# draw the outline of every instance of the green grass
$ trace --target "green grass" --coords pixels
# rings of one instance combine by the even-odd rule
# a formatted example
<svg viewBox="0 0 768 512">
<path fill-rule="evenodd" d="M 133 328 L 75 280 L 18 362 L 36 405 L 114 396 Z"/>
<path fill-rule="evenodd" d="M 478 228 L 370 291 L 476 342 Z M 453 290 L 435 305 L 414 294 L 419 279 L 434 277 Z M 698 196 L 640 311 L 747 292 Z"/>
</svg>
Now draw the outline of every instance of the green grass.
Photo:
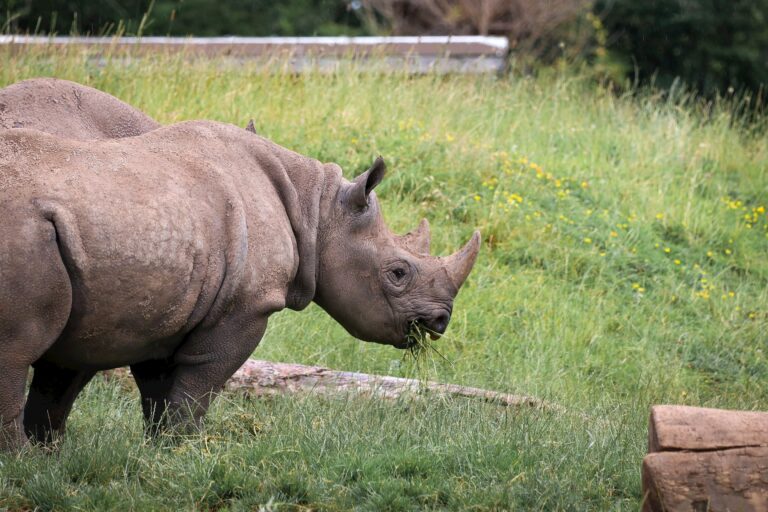
<svg viewBox="0 0 768 512">
<path fill-rule="evenodd" d="M 544 73 L 537 77 L 414 76 L 356 72 L 354 67 L 334 73 L 289 74 L 281 62 L 239 65 L 168 57 L 132 61 L 94 60 L 74 50 L 64 56 L 42 53 L 0 56 L 0 87 L 28 77 L 46 75 L 75 80 L 110 92 L 166 123 L 202 117 L 244 125 L 253 117 L 258 132 L 301 153 L 340 164 L 350 178 L 383 154 L 391 171 L 378 191 L 388 223 L 399 233 L 415 227 L 422 216 L 431 220 L 434 253 L 451 253 L 479 227 L 485 240 L 476 266 L 458 298 L 448 335 L 435 344 L 446 360 L 433 356 L 425 366 L 431 379 L 537 396 L 563 406 L 564 413 L 506 409 L 470 401 L 435 398 L 391 403 L 379 400 L 300 398 L 258 400 L 226 395 L 214 405 L 205 433 L 177 443 L 144 441 L 136 393 L 97 379 L 76 403 L 66 438 L 53 454 L 34 448 L 17 457 L 1 457 L 0 507 L 52 509 L 347 509 L 382 510 L 445 509 L 637 510 L 641 502 L 640 465 L 646 446 L 647 415 L 650 404 L 673 403 L 740 409 L 768 409 L 768 172 L 768 138 L 732 116 L 728 103 L 705 107 L 692 100 L 664 101 L 647 92 L 619 98 L 578 73 Z M 275 315 L 254 357 L 402 376 L 417 375 L 415 364 L 393 348 L 355 341 L 317 307 Z"/>
</svg>

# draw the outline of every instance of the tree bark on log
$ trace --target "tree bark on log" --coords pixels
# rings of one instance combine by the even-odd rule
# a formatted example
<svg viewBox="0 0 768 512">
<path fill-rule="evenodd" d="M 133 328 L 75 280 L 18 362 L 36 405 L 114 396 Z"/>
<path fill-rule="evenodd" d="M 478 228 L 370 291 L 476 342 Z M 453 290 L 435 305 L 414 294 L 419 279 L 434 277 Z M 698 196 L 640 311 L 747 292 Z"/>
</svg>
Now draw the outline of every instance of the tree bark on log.
<svg viewBox="0 0 768 512">
<path fill-rule="evenodd" d="M 423 393 L 470 398 L 510 407 L 528 407 L 563 412 L 561 407 L 533 397 L 503 393 L 477 388 L 412 379 L 333 370 L 322 367 L 248 359 L 225 384 L 225 390 L 244 392 L 257 396 L 309 393 L 330 396 L 353 394 L 391 399 L 407 395 L 416 396 Z M 108 378 L 124 378 L 130 375 L 129 368 L 118 368 L 105 373 Z"/>
<path fill-rule="evenodd" d="M 708 512 L 763 512 L 768 511 L 768 412 L 735 411 L 681 406 L 653 406 L 651 412 L 649 427 L 649 453 L 643 460 L 642 481 L 645 498 L 643 512 Z"/>
<path fill-rule="evenodd" d="M 425 392 L 476 399 L 501 405 L 517 407 L 522 406 L 549 409 L 557 409 L 552 405 L 532 397 L 502 393 L 477 388 L 412 379 L 333 370 L 321 367 L 250 359 L 227 381 L 226 390 L 245 390 L 258 396 L 282 394 L 311 393 L 326 395 L 337 395 L 349 393 L 392 399 L 408 394 L 416 394 Z"/>
</svg>

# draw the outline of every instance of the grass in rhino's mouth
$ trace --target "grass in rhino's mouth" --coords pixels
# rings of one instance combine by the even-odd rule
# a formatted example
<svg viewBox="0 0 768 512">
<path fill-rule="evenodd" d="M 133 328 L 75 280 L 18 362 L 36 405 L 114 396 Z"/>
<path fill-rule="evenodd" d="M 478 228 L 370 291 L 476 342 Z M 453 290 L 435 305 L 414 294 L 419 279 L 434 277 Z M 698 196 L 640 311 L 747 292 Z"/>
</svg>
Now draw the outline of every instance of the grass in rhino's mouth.
<svg viewBox="0 0 768 512">
<path fill-rule="evenodd" d="M 411 359 L 419 367 L 428 360 L 430 355 L 435 354 L 444 360 L 448 361 L 446 357 L 440 352 L 436 348 L 433 341 L 441 337 L 441 334 L 431 330 L 416 320 L 412 320 L 409 324 L 405 350 L 404 359 Z"/>
</svg>

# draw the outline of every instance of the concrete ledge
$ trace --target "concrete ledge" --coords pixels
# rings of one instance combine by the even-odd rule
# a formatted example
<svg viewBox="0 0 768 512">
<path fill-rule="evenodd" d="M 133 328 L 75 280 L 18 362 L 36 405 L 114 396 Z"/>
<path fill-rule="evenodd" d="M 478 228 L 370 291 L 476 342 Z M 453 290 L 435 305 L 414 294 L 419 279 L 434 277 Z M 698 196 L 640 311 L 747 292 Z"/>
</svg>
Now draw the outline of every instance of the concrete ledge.
<svg viewBox="0 0 768 512">
<path fill-rule="evenodd" d="M 376 52 L 387 55 L 404 55 L 408 54 L 429 55 L 484 56 L 504 57 L 509 49 L 507 39 L 503 37 L 469 36 L 370 37 L 212 37 L 208 38 L 192 37 L 122 37 L 118 38 L 104 37 L 67 37 L 21 36 L 0 36 L 0 44 L 15 46 L 64 46 L 69 45 L 92 46 L 107 46 L 123 48 L 172 49 L 185 49 L 209 54 L 238 52 L 242 55 L 260 55 L 276 50 L 285 50 L 297 53 L 330 54 L 338 55 Z"/>
<path fill-rule="evenodd" d="M 375 58 L 390 68 L 406 67 L 413 72 L 433 71 L 474 73 L 497 72 L 504 69 L 508 52 L 508 40 L 503 37 L 471 36 L 366 37 L 215 37 L 209 38 L 189 37 L 59 37 L 7 35 L 0 37 L 0 46 L 19 52 L 29 48 L 59 47 L 74 46 L 92 48 L 96 53 L 108 49 L 113 52 L 148 53 L 168 51 L 173 52 L 183 51 L 192 56 L 211 57 L 231 57 L 240 60 L 279 56 L 288 56 L 297 72 L 312 66 L 328 69 L 341 59 L 350 58 L 364 60 Z"/>
</svg>

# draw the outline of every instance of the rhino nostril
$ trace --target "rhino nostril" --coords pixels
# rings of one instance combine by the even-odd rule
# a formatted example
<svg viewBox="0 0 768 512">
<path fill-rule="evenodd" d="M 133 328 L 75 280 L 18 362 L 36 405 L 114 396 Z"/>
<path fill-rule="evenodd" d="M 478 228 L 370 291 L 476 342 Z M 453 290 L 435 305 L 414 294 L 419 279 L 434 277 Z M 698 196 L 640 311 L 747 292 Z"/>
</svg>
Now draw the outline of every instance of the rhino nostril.
<svg viewBox="0 0 768 512">
<path fill-rule="evenodd" d="M 450 320 L 450 314 L 444 311 L 432 318 L 428 325 L 430 329 L 438 333 L 443 334 L 447 328 L 448 324 Z"/>
</svg>

